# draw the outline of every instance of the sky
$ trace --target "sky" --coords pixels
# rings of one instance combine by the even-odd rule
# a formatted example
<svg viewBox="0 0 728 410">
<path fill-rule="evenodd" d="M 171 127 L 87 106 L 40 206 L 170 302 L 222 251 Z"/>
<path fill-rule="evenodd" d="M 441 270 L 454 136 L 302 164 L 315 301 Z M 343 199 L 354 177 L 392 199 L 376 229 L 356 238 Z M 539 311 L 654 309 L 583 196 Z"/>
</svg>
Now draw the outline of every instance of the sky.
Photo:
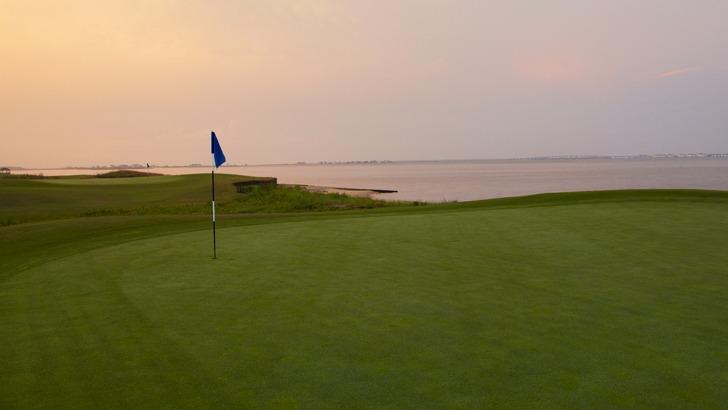
<svg viewBox="0 0 728 410">
<path fill-rule="evenodd" d="M 613 155 L 728 151 L 728 0 L 501 0 L 421 0 L 99 1 L 0 0 L 0 164 L 30 167 L 83 166 L 128 163 L 181 164 L 209 162 L 209 131 L 216 131 L 230 163 L 243 164 L 332 161 L 503 158 L 560 155 Z"/>
</svg>

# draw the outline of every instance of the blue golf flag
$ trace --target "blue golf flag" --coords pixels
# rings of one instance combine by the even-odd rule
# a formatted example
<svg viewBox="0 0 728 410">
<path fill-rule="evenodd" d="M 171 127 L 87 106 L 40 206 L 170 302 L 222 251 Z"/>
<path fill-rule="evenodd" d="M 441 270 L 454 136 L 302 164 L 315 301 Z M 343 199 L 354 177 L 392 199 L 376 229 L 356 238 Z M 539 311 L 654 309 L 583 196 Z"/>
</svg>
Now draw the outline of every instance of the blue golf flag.
<svg viewBox="0 0 728 410">
<path fill-rule="evenodd" d="M 211 151 L 213 155 L 214 159 L 214 164 L 216 168 L 222 165 L 226 160 L 225 156 L 214 131 L 211 131 Z"/>
</svg>

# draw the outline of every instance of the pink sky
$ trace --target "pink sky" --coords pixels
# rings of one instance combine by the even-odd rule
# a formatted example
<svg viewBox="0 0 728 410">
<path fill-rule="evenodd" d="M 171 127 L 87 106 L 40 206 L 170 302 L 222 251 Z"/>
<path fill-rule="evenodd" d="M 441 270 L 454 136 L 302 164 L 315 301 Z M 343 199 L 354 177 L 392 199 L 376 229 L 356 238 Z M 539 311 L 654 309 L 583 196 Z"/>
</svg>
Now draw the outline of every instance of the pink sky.
<svg viewBox="0 0 728 410">
<path fill-rule="evenodd" d="M 707 0 L 569 1 L 392 0 L 388 1 L 321 0 L 211 1 L 4 1 L 0 5 L 0 147 L 0 164 L 33 167 L 127 163 L 183 164 L 208 161 L 209 130 L 215 129 L 232 163 L 267 163 L 332 160 L 497 158 L 568 154 L 615 154 L 728 151 L 728 25 L 724 24 L 728 2 Z"/>
</svg>

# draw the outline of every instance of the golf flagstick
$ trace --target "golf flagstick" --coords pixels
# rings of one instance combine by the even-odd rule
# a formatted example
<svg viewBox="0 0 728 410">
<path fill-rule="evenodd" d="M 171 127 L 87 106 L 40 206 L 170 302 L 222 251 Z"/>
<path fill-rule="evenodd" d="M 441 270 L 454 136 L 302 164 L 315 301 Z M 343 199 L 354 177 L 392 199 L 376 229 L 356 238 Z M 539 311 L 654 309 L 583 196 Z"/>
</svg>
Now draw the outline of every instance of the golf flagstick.
<svg viewBox="0 0 728 410">
<path fill-rule="evenodd" d="M 212 217 L 213 239 L 213 258 L 216 259 L 216 224 L 215 201 L 215 169 L 223 164 L 226 160 L 225 156 L 213 130 L 211 133 L 212 170 L 211 168 L 212 186 Z"/>
<path fill-rule="evenodd" d="M 216 259 L 216 225 L 215 202 L 215 157 L 213 152 L 212 157 L 212 168 L 211 172 L 212 180 L 212 219 L 213 241 L 213 259 Z"/>
</svg>

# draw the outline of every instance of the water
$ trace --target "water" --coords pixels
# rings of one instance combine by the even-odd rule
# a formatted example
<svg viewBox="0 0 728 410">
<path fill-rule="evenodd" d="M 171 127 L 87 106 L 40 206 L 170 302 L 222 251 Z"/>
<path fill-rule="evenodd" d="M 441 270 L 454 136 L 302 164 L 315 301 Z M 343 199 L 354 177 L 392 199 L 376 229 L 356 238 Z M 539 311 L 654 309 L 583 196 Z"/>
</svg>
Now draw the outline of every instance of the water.
<svg viewBox="0 0 728 410">
<path fill-rule="evenodd" d="M 665 158 L 661 159 L 600 159 L 578 160 L 493 160 L 458 162 L 439 161 L 435 162 L 334 165 L 276 165 L 233 167 L 223 167 L 219 172 L 246 175 L 277 177 L 280 183 L 303 184 L 355 188 L 391 189 L 400 192 L 379 195 L 380 198 L 431 201 L 461 201 L 551 192 L 637 188 L 695 188 L 728 190 L 728 159 L 694 158 Z M 153 168 L 148 171 L 169 174 L 185 174 L 209 172 L 209 168 Z M 106 172 L 95 170 L 28 170 L 24 172 L 54 175 Z"/>
</svg>

